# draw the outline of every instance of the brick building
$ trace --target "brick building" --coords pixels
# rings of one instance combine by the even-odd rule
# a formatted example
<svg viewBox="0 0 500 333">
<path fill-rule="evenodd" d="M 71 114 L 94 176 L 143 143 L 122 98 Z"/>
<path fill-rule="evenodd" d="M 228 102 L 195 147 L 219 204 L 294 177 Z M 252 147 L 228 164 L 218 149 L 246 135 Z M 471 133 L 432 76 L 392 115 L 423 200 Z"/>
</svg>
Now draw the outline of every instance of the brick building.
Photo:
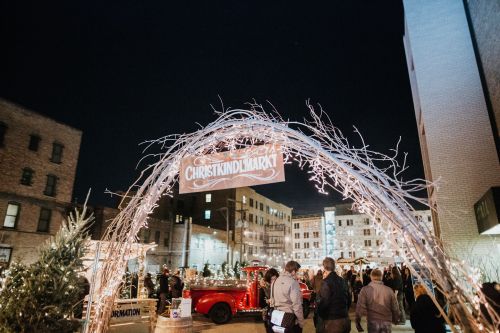
<svg viewBox="0 0 500 333">
<path fill-rule="evenodd" d="M 493 237 L 479 233 L 474 206 L 490 189 L 500 186 L 500 169 L 498 149 L 495 143 L 498 139 L 497 121 L 500 104 L 500 77 L 498 71 L 500 63 L 500 50 L 497 41 L 500 33 L 499 6 L 498 1 L 426 0 L 404 0 L 405 20 L 404 42 L 426 179 L 430 181 L 440 180 L 439 190 L 431 189 L 428 194 L 431 206 L 439 210 L 433 217 L 435 232 L 442 240 L 446 249 L 454 255 L 484 269 L 482 273 L 499 272 L 500 245 Z"/>
<path fill-rule="evenodd" d="M 67 208 L 71 201 L 82 133 L 78 130 L 6 101 L 0 99 L 0 215 L 2 219 L 2 226 L 0 230 L 0 264 L 5 267 L 13 259 L 20 259 L 28 263 L 33 261 L 37 254 L 36 249 L 51 235 L 56 233 L 66 215 Z"/>
</svg>

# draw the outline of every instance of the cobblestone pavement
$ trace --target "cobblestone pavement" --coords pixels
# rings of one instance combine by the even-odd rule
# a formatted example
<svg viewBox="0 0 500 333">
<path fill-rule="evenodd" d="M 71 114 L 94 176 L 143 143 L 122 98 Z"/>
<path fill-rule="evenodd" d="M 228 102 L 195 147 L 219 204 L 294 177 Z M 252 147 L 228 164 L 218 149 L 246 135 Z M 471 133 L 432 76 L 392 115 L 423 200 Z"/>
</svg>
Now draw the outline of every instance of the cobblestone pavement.
<svg viewBox="0 0 500 333">
<path fill-rule="evenodd" d="M 266 333 L 262 322 L 257 321 L 255 317 L 235 317 L 230 323 L 223 325 L 215 325 L 208 319 L 201 316 L 194 316 L 194 332 L 213 333 L 228 333 L 232 332 L 245 333 L 249 332 L 254 333 Z M 405 333 L 414 332 L 408 320 L 405 325 L 393 325 L 392 333 Z M 302 333 L 314 333 L 315 331 L 312 318 L 306 319 L 306 324 Z M 351 333 L 356 333 L 357 331 L 355 327 L 354 321 L 351 322 Z M 362 325 L 367 333 L 366 324 L 363 318 Z"/>
</svg>

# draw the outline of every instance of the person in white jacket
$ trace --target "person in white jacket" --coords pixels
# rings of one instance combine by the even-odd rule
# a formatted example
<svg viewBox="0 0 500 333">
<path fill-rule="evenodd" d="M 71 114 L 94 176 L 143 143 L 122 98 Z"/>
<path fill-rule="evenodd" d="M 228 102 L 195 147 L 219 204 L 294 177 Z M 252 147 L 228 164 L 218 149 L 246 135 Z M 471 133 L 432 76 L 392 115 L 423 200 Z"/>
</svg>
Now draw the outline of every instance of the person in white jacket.
<svg viewBox="0 0 500 333">
<path fill-rule="evenodd" d="M 300 264 L 295 261 L 289 261 L 285 266 L 285 272 L 277 278 L 271 287 L 274 301 L 274 308 L 289 313 L 294 313 L 296 317 L 296 324 L 291 331 L 291 333 L 301 333 L 304 325 L 303 307 L 302 305 L 303 299 L 301 290 L 298 282 L 295 277 L 297 272 L 300 268 Z"/>
</svg>

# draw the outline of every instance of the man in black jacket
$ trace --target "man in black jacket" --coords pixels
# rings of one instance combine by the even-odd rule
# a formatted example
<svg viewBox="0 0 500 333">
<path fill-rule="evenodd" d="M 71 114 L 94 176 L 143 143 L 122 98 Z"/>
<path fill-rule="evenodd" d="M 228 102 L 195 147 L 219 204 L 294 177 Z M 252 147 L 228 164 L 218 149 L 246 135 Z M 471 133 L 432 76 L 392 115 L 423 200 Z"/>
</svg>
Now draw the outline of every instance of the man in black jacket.
<svg viewBox="0 0 500 333">
<path fill-rule="evenodd" d="M 158 314 L 162 314 L 165 310 L 166 305 L 167 303 L 167 299 L 169 291 L 169 271 L 165 266 L 161 275 L 159 279 L 159 288 L 158 293 L 159 299 Z"/>
<path fill-rule="evenodd" d="M 348 315 L 348 311 L 351 304 L 351 299 L 347 282 L 335 273 L 335 262 L 331 257 L 327 257 L 323 260 L 324 276 L 320 292 L 320 300 L 318 304 L 318 313 L 322 320 L 324 325 L 323 333 L 350 333 L 351 324 Z"/>
</svg>

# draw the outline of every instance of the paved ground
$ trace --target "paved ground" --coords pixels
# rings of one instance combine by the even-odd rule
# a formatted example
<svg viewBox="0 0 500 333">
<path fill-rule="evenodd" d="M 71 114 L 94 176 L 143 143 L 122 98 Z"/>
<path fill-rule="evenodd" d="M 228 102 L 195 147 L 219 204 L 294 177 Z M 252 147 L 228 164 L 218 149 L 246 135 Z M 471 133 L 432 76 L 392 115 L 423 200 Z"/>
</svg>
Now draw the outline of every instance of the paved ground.
<svg viewBox="0 0 500 333">
<path fill-rule="evenodd" d="M 258 322 L 252 317 L 235 317 L 230 323 L 223 325 L 214 325 L 210 320 L 205 318 L 202 316 L 194 316 L 194 332 L 213 333 L 223 333 L 238 332 L 242 333 L 246 332 L 265 333 L 263 322 Z M 393 325 L 392 333 L 405 333 L 414 332 L 410 325 L 409 320 L 405 326 Z M 313 322 L 311 318 L 306 320 L 306 324 L 302 333 L 315 333 Z M 353 321 L 351 327 L 351 332 L 356 333 L 357 331 Z M 362 325 L 367 333 L 366 324 L 363 320 Z"/>
</svg>

